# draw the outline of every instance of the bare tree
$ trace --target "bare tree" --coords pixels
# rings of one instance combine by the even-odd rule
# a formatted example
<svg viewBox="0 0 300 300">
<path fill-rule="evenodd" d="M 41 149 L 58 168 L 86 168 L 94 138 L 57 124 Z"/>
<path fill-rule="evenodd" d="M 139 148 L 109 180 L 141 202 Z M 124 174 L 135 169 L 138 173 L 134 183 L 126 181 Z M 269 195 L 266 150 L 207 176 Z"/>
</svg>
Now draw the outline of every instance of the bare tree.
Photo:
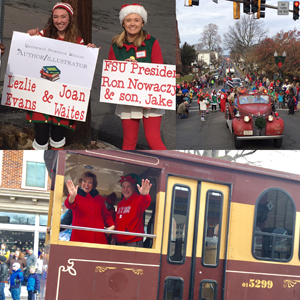
<svg viewBox="0 0 300 300">
<path fill-rule="evenodd" d="M 219 45 L 218 44 L 214 50 L 216 54 L 217 64 L 221 64 L 223 60 L 223 50 L 221 46 Z"/>
<path fill-rule="evenodd" d="M 222 156 L 219 150 L 180 150 L 180 152 L 183 152 L 197 155 L 215 158 L 235 162 L 240 158 L 245 158 L 250 155 L 256 152 L 256 150 L 225 150 L 225 154 L 223 155 Z M 247 160 L 247 164 L 254 164 L 256 163 Z"/>
<path fill-rule="evenodd" d="M 236 22 L 234 26 L 229 26 L 228 33 L 224 33 L 224 39 L 223 43 L 225 46 L 225 50 L 230 50 L 231 53 L 240 54 L 243 59 L 246 60 L 247 54 L 253 46 L 257 44 L 266 37 L 268 30 L 264 28 L 264 24 L 262 20 L 258 19 L 254 19 L 253 16 L 244 14 L 240 20 Z"/>
<path fill-rule="evenodd" d="M 214 24 L 211 23 L 203 27 L 205 28 L 203 30 L 203 31 L 199 40 L 202 48 L 205 48 L 211 51 L 215 50 L 217 46 L 219 46 L 221 43 L 221 37 L 218 33 L 218 26 Z"/>
<path fill-rule="evenodd" d="M 210 56 L 211 66 L 212 64 L 215 68 L 218 63 L 218 55 L 217 57 L 216 52 L 211 52 Z"/>
</svg>

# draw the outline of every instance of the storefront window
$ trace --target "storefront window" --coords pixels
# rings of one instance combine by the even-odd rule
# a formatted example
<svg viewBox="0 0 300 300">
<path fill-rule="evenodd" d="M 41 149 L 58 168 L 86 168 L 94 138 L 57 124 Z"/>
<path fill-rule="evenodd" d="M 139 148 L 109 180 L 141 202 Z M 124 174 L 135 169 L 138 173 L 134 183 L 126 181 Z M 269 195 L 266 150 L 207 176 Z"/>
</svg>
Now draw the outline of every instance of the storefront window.
<svg viewBox="0 0 300 300">
<path fill-rule="evenodd" d="M 45 240 L 46 236 L 46 232 L 39 232 L 39 256 L 40 254 L 44 249 Z"/>
<path fill-rule="evenodd" d="M 14 213 L 10 212 L 0 212 L 0 223 L 11 224 L 31 225 L 35 225 L 35 214 Z"/>
<path fill-rule="evenodd" d="M 23 252 L 26 252 L 29 248 L 33 248 L 34 242 L 34 232 L 11 231 L 6 230 L 0 230 L 0 239 L 1 243 L 6 243 L 8 250 L 13 251 L 18 248 Z"/>
<path fill-rule="evenodd" d="M 47 226 L 47 222 L 48 216 L 46 215 L 40 215 L 39 224 L 41 226 Z"/>
</svg>

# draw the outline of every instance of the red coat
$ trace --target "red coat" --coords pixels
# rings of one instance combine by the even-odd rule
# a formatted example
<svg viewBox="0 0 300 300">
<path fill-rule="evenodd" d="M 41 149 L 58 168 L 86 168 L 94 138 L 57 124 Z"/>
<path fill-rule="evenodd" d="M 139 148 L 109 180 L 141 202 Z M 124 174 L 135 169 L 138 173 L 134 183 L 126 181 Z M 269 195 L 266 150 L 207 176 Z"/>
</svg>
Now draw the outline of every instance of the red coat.
<svg viewBox="0 0 300 300">
<path fill-rule="evenodd" d="M 65 201 L 65 205 L 68 209 L 72 209 L 73 216 L 72 225 L 75 226 L 89 227 L 92 228 L 104 229 L 104 227 L 109 227 L 115 224 L 112 218 L 105 205 L 104 200 L 99 194 L 97 190 L 93 189 L 91 192 L 86 194 L 83 190 L 79 188 L 73 204 L 69 204 L 69 196 Z M 76 230 L 72 229 L 71 241 L 75 241 L 92 243 L 107 244 L 106 236 L 104 233 L 91 231 Z"/>
<path fill-rule="evenodd" d="M 134 192 L 132 196 L 126 200 L 123 198 L 119 203 L 117 208 L 116 217 L 116 230 L 123 231 L 133 232 L 138 233 L 144 233 L 144 227 L 143 216 L 144 212 L 149 206 L 151 202 L 151 198 L 149 194 L 145 196 L 139 194 Z M 144 238 L 126 235 L 116 235 L 116 241 L 119 243 L 131 243 L 140 241 Z"/>
</svg>

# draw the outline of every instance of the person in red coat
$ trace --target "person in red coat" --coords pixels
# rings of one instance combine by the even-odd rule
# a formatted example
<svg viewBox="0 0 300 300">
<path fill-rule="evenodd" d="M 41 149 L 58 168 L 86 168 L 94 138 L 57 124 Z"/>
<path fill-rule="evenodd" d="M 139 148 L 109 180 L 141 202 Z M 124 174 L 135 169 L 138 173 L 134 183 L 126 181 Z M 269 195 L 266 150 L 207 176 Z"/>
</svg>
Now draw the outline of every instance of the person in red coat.
<svg viewBox="0 0 300 300">
<path fill-rule="evenodd" d="M 151 198 L 149 194 L 152 185 L 148 179 L 142 180 L 140 185 L 138 182 L 138 176 L 135 174 L 129 174 L 125 176 L 121 176 L 121 180 L 118 182 L 121 182 L 123 198 L 119 203 L 117 208 L 116 217 L 115 224 L 116 222 L 116 230 L 121 231 L 125 231 L 139 233 L 144 233 L 144 226 L 143 215 L 145 211 L 149 206 L 151 202 Z M 119 245 L 123 245 L 135 247 L 143 247 L 143 238 L 141 237 L 126 235 L 121 235 L 119 234 L 115 236 L 116 242 Z M 139 191 L 137 193 L 136 187 Z"/>
<path fill-rule="evenodd" d="M 75 226 L 88 227 L 93 228 L 113 230 L 116 228 L 113 220 L 105 205 L 104 199 L 103 198 L 96 189 L 97 183 L 96 175 L 91 172 L 86 172 L 81 175 L 79 182 L 82 188 L 75 187 L 71 180 L 67 180 L 67 187 L 69 194 L 65 201 L 65 205 L 68 209 L 72 209 L 73 216 L 72 225 Z M 70 241 L 86 242 L 91 243 L 108 244 L 105 233 L 92 231 L 78 230 L 73 229 Z"/>
</svg>

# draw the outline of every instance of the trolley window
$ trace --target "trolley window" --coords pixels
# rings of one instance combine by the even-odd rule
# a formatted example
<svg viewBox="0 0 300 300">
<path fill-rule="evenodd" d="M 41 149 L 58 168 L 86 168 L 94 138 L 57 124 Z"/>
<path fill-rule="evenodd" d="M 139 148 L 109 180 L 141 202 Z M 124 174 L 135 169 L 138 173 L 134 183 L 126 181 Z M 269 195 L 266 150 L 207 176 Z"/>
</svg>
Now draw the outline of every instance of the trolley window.
<svg viewBox="0 0 300 300">
<path fill-rule="evenodd" d="M 219 252 L 220 238 L 222 219 L 223 198 L 223 194 L 219 191 L 213 191 L 211 190 L 207 192 L 206 199 L 206 210 L 205 219 L 204 236 L 202 261 L 203 265 L 215 267 L 218 265 L 219 259 Z"/>
<path fill-rule="evenodd" d="M 149 206 L 145 211 L 143 217 L 144 230 L 145 234 L 154 234 L 156 196 L 158 191 L 157 184 L 157 179 L 160 175 L 160 171 L 150 167 L 103 159 L 104 158 L 71 153 L 67 153 L 65 162 L 64 175 L 61 179 L 65 183 L 70 179 L 75 185 L 80 185 L 80 177 L 87 171 L 91 172 L 96 178 L 97 184 L 96 188 L 99 194 L 104 198 L 106 207 L 114 220 L 118 204 L 123 199 L 122 188 L 120 182 L 121 176 L 131 174 L 142 179 L 149 179 L 152 185 L 150 192 L 151 202 Z M 65 207 L 65 200 L 68 194 L 68 191 L 64 183 L 62 195 L 57 198 L 62 202 L 61 221 L 61 230 L 59 237 L 59 241 L 69 241 L 74 230 L 79 230 L 74 227 L 72 210 Z M 144 236 L 140 247 L 149 248 L 155 248 L 155 238 Z M 77 224 L 78 227 L 86 227 L 86 232 L 89 233 L 93 231 L 94 227 Z M 132 236 L 140 234 L 132 230 Z M 107 239 L 108 244 L 112 243 L 110 236 Z M 91 212 L 90 219 L 93 217 L 93 212 Z M 99 228 L 95 226 L 97 231 Z M 91 241 L 84 241 L 88 243 Z"/>
<path fill-rule="evenodd" d="M 176 277 L 167 277 L 165 281 L 164 294 L 164 300 L 179 300 L 183 299 L 183 292 L 184 282 L 182 278 Z"/>
<path fill-rule="evenodd" d="M 172 206 L 170 230 L 169 237 L 168 258 L 168 262 L 173 263 L 183 264 L 185 261 L 186 253 L 186 249 L 188 217 L 190 198 L 190 188 L 186 186 L 178 185 L 173 186 L 172 202 Z"/>
<path fill-rule="evenodd" d="M 281 189 L 276 188 L 272 188 L 265 191 L 260 195 L 256 204 L 252 251 L 254 257 L 258 259 L 288 262 L 292 257 L 292 253 L 294 236 L 294 231 L 296 211 L 294 202 L 288 193 Z"/>
<path fill-rule="evenodd" d="M 202 299 L 209 300 L 216 300 L 217 298 L 217 290 L 218 286 L 216 281 L 203 280 L 200 284 L 199 295 L 199 300 L 204 300 Z"/>
</svg>

